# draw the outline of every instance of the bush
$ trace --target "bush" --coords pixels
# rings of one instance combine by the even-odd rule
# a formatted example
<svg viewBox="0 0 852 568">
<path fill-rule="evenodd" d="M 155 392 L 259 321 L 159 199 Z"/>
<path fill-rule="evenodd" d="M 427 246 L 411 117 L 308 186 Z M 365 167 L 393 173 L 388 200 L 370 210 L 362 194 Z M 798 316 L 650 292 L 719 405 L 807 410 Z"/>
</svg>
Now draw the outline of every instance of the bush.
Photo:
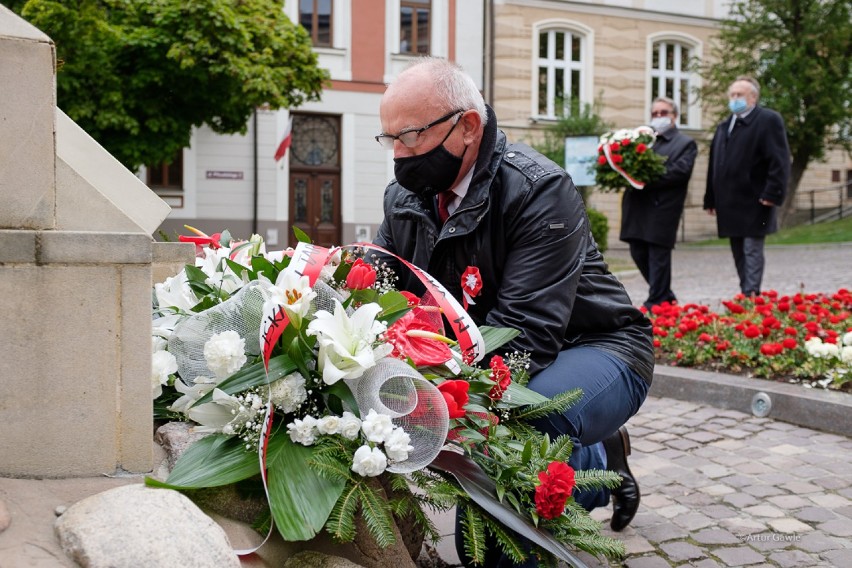
<svg viewBox="0 0 852 568">
<path fill-rule="evenodd" d="M 601 212 L 591 207 L 587 207 L 587 212 L 590 223 L 591 232 L 598 246 L 599 250 L 603 253 L 607 250 L 607 243 L 609 226 L 607 217 Z"/>
</svg>

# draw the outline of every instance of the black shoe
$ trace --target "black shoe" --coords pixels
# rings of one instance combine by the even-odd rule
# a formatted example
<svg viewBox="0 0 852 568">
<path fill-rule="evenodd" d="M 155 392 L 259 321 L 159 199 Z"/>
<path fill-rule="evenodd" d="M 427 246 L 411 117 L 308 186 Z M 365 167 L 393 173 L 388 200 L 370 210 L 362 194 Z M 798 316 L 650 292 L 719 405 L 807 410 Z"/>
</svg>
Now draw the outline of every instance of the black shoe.
<svg viewBox="0 0 852 568">
<path fill-rule="evenodd" d="M 620 429 L 603 442 L 607 459 L 607 469 L 619 474 L 622 479 L 621 485 L 612 491 L 611 496 L 613 503 L 613 513 L 610 525 L 612 529 L 617 532 L 623 530 L 632 520 L 637 512 L 640 501 L 640 493 L 639 486 L 629 468 L 627 461 L 627 457 L 631 452 L 629 434 L 623 425 Z"/>
</svg>

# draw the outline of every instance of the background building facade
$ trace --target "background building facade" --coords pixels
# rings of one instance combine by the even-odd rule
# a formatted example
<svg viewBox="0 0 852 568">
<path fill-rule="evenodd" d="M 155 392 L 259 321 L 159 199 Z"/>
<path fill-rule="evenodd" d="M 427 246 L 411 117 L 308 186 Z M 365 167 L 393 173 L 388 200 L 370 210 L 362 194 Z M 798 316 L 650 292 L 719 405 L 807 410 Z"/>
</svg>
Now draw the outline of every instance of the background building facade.
<svg viewBox="0 0 852 568">
<path fill-rule="evenodd" d="M 601 116 L 618 128 L 635 127 L 648 121 L 652 99 L 660 94 L 674 98 L 681 106 L 680 129 L 700 143 L 681 226 L 680 241 L 715 237 L 715 219 L 702 210 L 710 138 L 715 124 L 693 92 L 702 80 L 690 70 L 689 62 L 707 58 L 721 19 L 727 15 L 727 1 L 628 0 L 303 0 L 284 3 L 286 14 L 309 30 L 322 67 L 329 70 L 331 80 L 320 100 L 289 111 L 258 110 L 246 136 L 221 136 L 202 126 L 194 134 L 191 145 L 170 168 L 143 170 L 142 177 L 174 208 L 160 230 L 172 240 L 188 224 L 209 232 L 227 229 L 240 238 L 259 232 L 272 248 L 292 243 L 292 226 L 299 226 L 319 244 L 337 244 L 371 239 L 382 217 L 382 194 L 393 173 L 392 155 L 372 140 L 381 129 L 377 108 L 386 85 L 414 58 L 426 54 L 456 60 L 473 76 L 510 140 L 536 142 L 561 111 L 560 105 L 597 104 Z M 839 202 L 837 190 L 808 194 L 807 189 L 833 187 L 852 179 L 852 162 L 843 152 L 834 151 L 827 163 L 811 165 L 799 189 L 798 207 L 807 213 L 813 200 L 817 209 Z M 608 216 L 610 227 L 610 246 L 617 244 L 621 194 L 591 192 L 590 204 Z M 292 123 L 292 145 L 281 161 L 272 158 Z M 842 189 L 847 204 L 852 202 L 852 189 Z"/>
</svg>

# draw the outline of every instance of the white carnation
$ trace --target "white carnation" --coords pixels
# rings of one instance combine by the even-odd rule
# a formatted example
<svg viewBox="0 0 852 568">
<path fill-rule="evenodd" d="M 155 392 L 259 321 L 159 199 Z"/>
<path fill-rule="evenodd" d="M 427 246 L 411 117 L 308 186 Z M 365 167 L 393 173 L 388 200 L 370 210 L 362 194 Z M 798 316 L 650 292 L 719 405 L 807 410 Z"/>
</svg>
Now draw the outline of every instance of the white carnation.
<svg viewBox="0 0 852 568">
<path fill-rule="evenodd" d="M 388 458 L 393 461 L 400 462 L 407 460 L 409 456 L 409 452 L 415 449 L 410 444 L 411 440 L 410 437 L 402 428 L 396 427 L 383 445 Z"/>
<path fill-rule="evenodd" d="M 241 368 L 247 360 L 245 353 L 245 339 L 241 338 L 237 332 L 232 330 L 228 330 L 214 335 L 204 344 L 203 353 L 209 369 L 220 379 L 226 378 Z"/>
<path fill-rule="evenodd" d="M 852 365 L 852 345 L 845 345 L 841 350 L 840 354 L 840 358 L 842 362 L 846 363 L 848 365 Z"/>
<path fill-rule="evenodd" d="M 848 331 L 850 332 L 845 333 L 842 338 L 842 344 L 845 346 L 852 346 L 852 331 Z"/>
<path fill-rule="evenodd" d="M 318 420 L 317 429 L 320 434 L 329 435 L 338 434 L 341 423 L 341 418 L 335 415 L 328 415 L 330 416 L 325 416 Z"/>
<path fill-rule="evenodd" d="M 377 413 L 374 409 L 370 409 L 369 413 L 363 420 L 361 426 L 362 431 L 369 441 L 376 443 L 381 443 L 388 439 L 393 430 L 394 426 L 389 415 Z"/>
<path fill-rule="evenodd" d="M 291 413 L 296 411 L 299 407 L 307 398 L 307 393 L 305 387 L 306 382 L 304 378 L 300 373 L 296 372 L 288 375 L 279 380 L 272 383 L 270 387 L 272 403 L 284 413 Z"/>
<path fill-rule="evenodd" d="M 340 420 L 340 423 L 338 433 L 347 439 L 352 440 L 358 437 L 361 427 L 361 420 L 352 413 L 345 410 Z"/>
<path fill-rule="evenodd" d="M 354 453 L 353 460 L 352 471 L 362 476 L 374 477 L 379 475 L 384 472 L 387 466 L 387 459 L 384 453 L 377 448 L 371 448 L 367 445 L 363 445 Z"/>
<path fill-rule="evenodd" d="M 159 350 L 152 354 L 151 381 L 153 398 L 155 399 L 162 394 L 162 385 L 168 384 L 169 379 L 169 375 L 177 372 L 178 366 L 175 356 L 170 352 L 163 350 Z"/>
<path fill-rule="evenodd" d="M 311 416 L 307 416 L 302 419 L 296 419 L 291 423 L 287 425 L 288 433 L 291 439 L 294 443 L 298 443 L 307 446 L 313 445 L 316 441 L 317 435 L 317 419 Z"/>
</svg>

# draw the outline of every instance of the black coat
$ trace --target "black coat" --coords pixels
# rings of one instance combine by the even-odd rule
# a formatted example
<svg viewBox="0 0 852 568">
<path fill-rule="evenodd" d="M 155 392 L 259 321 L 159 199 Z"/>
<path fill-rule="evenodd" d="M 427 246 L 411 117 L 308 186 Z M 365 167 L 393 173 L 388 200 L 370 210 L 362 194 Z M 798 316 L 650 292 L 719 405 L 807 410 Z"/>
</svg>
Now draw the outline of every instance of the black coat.
<svg viewBox="0 0 852 568">
<path fill-rule="evenodd" d="M 491 108 L 470 186 L 458 208 L 442 226 L 436 221 L 432 205 L 392 180 L 384 193 L 384 219 L 374 242 L 422 268 L 443 284 L 452 295 L 461 301 L 461 277 L 468 266 L 476 266 L 480 272 L 484 286 L 468 311 L 476 324 L 517 329 L 523 332 L 508 344 L 508 349 L 531 353 L 531 374 L 551 364 L 561 350 L 577 345 L 592 345 L 617 355 L 650 383 L 654 360 L 650 322 L 634 307 L 620 282 L 609 272 L 591 234 L 582 198 L 566 171 L 524 144 L 508 144 L 505 135 L 499 131 Z M 421 294 L 423 287 L 413 274 L 391 259 L 383 257 L 396 272 L 399 288 Z"/>
<path fill-rule="evenodd" d="M 671 248 L 675 245 L 678 226 L 687 194 L 687 188 L 697 153 L 697 145 L 695 141 L 682 133 L 674 126 L 658 134 L 653 149 L 656 153 L 667 157 L 665 175 L 646 184 L 643 189 L 627 188 L 623 195 L 620 240 L 627 242 L 640 241 Z"/>
<path fill-rule="evenodd" d="M 718 125 L 712 142 L 704 201 L 704 209 L 716 209 L 718 237 L 758 237 L 777 231 L 775 207 L 762 205 L 759 200 L 766 200 L 778 206 L 783 204 L 790 175 L 790 154 L 783 120 L 777 112 L 756 105 L 746 117 L 737 119 L 729 138 L 727 132 L 731 121 L 730 117 Z"/>
</svg>

